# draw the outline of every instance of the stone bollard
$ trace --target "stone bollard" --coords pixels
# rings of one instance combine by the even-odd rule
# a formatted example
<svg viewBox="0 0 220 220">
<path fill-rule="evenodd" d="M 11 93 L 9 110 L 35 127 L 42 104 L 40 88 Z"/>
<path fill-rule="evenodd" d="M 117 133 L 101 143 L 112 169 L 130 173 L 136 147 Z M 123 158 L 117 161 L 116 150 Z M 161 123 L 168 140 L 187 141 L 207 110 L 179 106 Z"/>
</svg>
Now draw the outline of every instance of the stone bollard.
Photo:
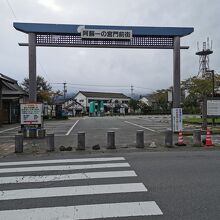
<svg viewBox="0 0 220 220">
<path fill-rule="evenodd" d="M 116 149 L 115 142 L 115 132 L 113 131 L 108 131 L 107 134 L 107 149 Z"/>
<path fill-rule="evenodd" d="M 136 147 L 139 148 L 144 148 L 144 131 L 142 130 L 137 130 L 136 135 Z"/>
<path fill-rule="evenodd" d="M 36 132 L 36 137 L 39 138 L 44 138 L 46 135 L 46 129 L 42 128 L 41 129 L 37 129 Z"/>
<path fill-rule="evenodd" d="M 46 137 L 47 141 L 47 145 L 48 151 L 52 151 L 51 152 L 55 150 L 54 137 L 54 133 L 50 133 L 49 135 L 48 133 Z"/>
<path fill-rule="evenodd" d="M 76 150 L 85 150 L 85 132 L 78 132 L 77 146 Z"/>
<path fill-rule="evenodd" d="M 169 129 L 165 131 L 165 147 L 173 147 L 173 134 L 172 130 Z"/>
<path fill-rule="evenodd" d="M 201 147 L 201 131 L 199 130 L 193 130 L 193 146 L 197 147 Z"/>
<path fill-rule="evenodd" d="M 15 153 L 22 153 L 23 151 L 23 134 L 16 134 L 15 137 Z"/>
</svg>

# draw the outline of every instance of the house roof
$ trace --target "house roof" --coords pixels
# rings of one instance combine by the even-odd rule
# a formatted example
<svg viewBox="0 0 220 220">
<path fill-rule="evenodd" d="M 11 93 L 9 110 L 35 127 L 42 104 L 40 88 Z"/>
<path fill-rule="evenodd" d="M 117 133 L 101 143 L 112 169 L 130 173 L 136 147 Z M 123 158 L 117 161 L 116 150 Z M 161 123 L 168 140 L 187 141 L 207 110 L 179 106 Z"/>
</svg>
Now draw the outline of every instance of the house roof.
<svg viewBox="0 0 220 220">
<path fill-rule="evenodd" d="M 91 25 L 69 24 L 59 24 L 37 23 L 30 23 L 14 22 L 13 25 L 16 30 L 26 33 L 42 33 L 63 34 L 72 34 L 79 35 L 79 31 L 78 31 L 80 27 L 84 27 L 87 29 L 97 29 L 118 30 L 132 30 L 134 36 L 147 36 L 168 37 L 173 37 L 178 36 L 182 37 L 191 34 L 194 30 L 194 28 L 190 27 L 163 27 L 141 26 L 115 26 Z"/>
<path fill-rule="evenodd" d="M 27 94 L 17 83 L 17 81 L 11 78 L 0 73 L 0 79 L 2 82 L 3 87 L 2 88 L 2 95 L 7 96 L 14 96 L 27 95 Z"/>
<path fill-rule="evenodd" d="M 115 93 L 99 92 L 93 92 L 83 91 L 79 91 L 79 93 L 80 93 L 87 97 L 94 98 L 92 97 L 97 98 L 117 98 L 126 99 L 130 99 L 129 97 L 121 93 Z"/>
<path fill-rule="evenodd" d="M 73 100 L 73 97 L 76 95 L 72 93 L 71 94 L 67 93 L 69 94 L 66 94 L 66 98 L 64 100 L 64 96 L 56 96 L 54 99 L 54 104 L 62 104 L 70 100 Z"/>
<path fill-rule="evenodd" d="M 0 80 L 6 82 L 15 84 L 13 83 L 17 83 L 17 81 L 1 73 L 0 74 Z"/>
</svg>

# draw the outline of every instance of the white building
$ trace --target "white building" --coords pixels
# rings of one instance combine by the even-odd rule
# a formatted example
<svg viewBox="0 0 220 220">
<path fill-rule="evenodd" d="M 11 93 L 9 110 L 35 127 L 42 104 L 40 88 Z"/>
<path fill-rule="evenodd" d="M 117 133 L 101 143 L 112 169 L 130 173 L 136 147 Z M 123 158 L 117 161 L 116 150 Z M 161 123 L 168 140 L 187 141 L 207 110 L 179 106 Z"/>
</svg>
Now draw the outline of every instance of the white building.
<svg viewBox="0 0 220 220">
<path fill-rule="evenodd" d="M 128 103 L 130 99 L 131 98 L 121 93 L 116 93 L 96 92 L 80 91 L 75 95 L 74 100 L 78 103 L 79 103 L 83 106 L 85 111 L 88 113 L 89 111 L 90 102 L 100 103 L 102 100 L 104 107 L 104 112 L 106 113 L 111 111 L 114 113 L 124 113 L 124 114 L 128 112 Z"/>
</svg>

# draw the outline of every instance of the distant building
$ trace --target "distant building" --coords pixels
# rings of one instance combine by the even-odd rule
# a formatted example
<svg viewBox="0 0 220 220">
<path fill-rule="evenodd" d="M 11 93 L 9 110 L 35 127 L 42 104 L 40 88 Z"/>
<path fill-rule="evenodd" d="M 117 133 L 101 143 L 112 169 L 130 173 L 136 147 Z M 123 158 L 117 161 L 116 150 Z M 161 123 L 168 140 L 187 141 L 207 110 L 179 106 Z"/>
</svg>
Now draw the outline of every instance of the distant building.
<svg viewBox="0 0 220 220">
<path fill-rule="evenodd" d="M 81 115 L 84 111 L 84 107 L 74 99 L 74 97 L 75 95 L 68 94 L 65 100 L 63 96 L 57 96 L 53 101 L 53 105 L 51 105 L 49 106 L 50 110 L 52 108 L 52 115 L 50 112 L 49 114 L 53 117 L 59 118 L 65 115 L 72 116 Z"/>
<path fill-rule="evenodd" d="M 16 123 L 20 121 L 20 103 L 22 103 L 26 102 L 28 98 L 28 94 L 18 85 L 17 81 L 7 76 L 0 73 L 0 124 L 5 123 Z"/>
<path fill-rule="evenodd" d="M 130 99 L 131 98 L 121 93 L 114 93 L 100 92 L 96 92 L 80 91 L 75 95 L 74 100 L 78 103 L 83 107 L 82 111 L 84 111 L 87 113 L 91 113 L 91 104 L 93 104 L 93 111 L 94 115 L 98 115 L 100 113 L 108 114 L 113 113 L 119 113 L 124 114 L 128 113 L 128 108 L 129 110 L 128 103 Z"/>
<path fill-rule="evenodd" d="M 148 106 L 149 106 L 153 103 L 150 102 L 148 97 L 143 97 L 139 99 L 139 101 L 147 105 Z"/>
</svg>

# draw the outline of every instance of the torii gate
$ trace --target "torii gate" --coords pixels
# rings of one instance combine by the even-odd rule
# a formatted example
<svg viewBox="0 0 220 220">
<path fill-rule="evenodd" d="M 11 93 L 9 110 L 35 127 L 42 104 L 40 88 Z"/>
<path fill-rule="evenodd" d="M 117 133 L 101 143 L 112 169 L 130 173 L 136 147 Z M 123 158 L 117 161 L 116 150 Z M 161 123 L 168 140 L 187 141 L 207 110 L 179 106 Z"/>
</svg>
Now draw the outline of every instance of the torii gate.
<svg viewBox="0 0 220 220">
<path fill-rule="evenodd" d="M 180 38 L 190 34 L 195 30 L 191 27 L 158 27 L 124 26 L 109 26 L 87 25 L 61 24 L 31 23 L 24 23 L 14 22 L 13 25 L 15 29 L 28 34 L 28 43 L 19 43 L 20 46 L 29 46 L 29 79 L 30 83 L 29 100 L 31 102 L 36 102 L 36 46 L 57 47 L 69 47 L 102 48 L 114 48 L 157 49 L 173 49 L 173 108 L 180 108 L 180 99 L 181 95 L 180 88 L 180 49 L 188 49 L 189 47 L 180 45 Z"/>
</svg>

